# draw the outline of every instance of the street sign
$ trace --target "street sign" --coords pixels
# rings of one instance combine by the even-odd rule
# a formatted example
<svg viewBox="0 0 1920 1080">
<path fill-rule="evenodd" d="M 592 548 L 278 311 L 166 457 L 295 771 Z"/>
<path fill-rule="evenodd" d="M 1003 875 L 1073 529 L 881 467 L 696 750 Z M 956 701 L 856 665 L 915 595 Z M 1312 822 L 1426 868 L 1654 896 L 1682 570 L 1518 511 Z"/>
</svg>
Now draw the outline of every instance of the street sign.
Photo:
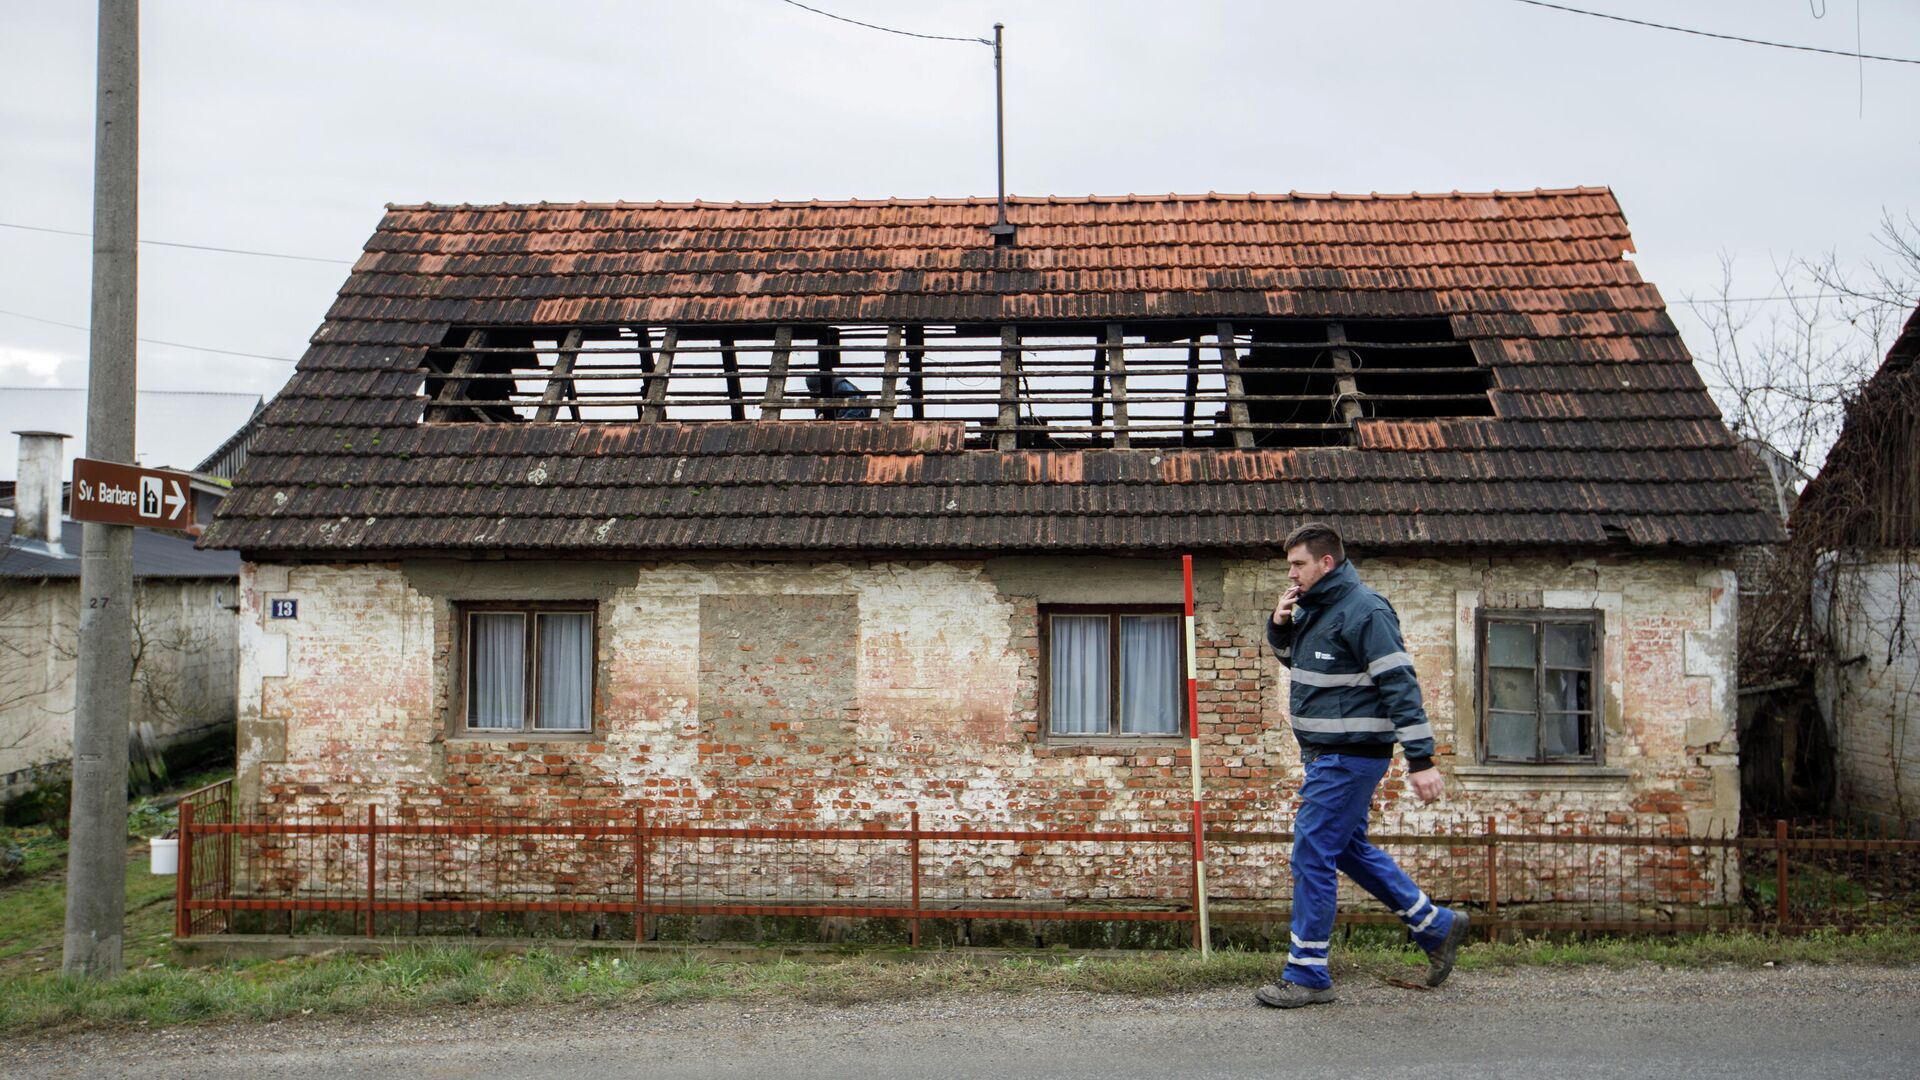
<svg viewBox="0 0 1920 1080">
<path fill-rule="evenodd" d="M 149 469 L 85 458 L 75 458 L 69 500 L 69 516 L 74 520 L 109 524 L 184 529 L 192 524 L 191 477 L 186 473 Z"/>
</svg>

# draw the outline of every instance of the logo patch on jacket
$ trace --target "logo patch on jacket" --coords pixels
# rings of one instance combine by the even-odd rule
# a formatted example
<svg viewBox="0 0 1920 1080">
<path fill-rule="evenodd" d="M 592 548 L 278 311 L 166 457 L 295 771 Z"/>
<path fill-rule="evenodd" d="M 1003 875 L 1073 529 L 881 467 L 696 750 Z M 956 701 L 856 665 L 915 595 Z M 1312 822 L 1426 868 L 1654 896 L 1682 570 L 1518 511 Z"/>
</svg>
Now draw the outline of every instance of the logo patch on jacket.
<svg viewBox="0 0 1920 1080">
<path fill-rule="evenodd" d="M 1331 661 L 1336 659 L 1334 655 L 1316 651 L 1314 653 L 1315 658 L 1321 660 Z"/>
</svg>

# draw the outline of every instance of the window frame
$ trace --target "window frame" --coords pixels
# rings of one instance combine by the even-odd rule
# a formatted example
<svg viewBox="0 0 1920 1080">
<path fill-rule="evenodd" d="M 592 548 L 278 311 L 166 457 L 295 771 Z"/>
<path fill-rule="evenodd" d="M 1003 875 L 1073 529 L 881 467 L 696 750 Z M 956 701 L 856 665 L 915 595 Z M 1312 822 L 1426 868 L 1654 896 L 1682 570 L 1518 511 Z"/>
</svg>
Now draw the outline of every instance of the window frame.
<svg viewBox="0 0 1920 1080">
<path fill-rule="evenodd" d="M 1039 674 L 1038 701 L 1039 733 L 1042 741 L 1078 744 L 1106 742 L 1134 743 L 1175 740 L 1184 741 L 1190 729 L 1186 681 L 1191 676 L 1184 626 L 1184 607 L 1179 604 L 1043 604 L 1038 607 L 1039 627 Z M 1052 655 L 1052 618 L 1057 615 L 1079 616 L 1106 615 L 1109 619 L 1109 711 L 1107 731 L 1092 733 L 1054 732 L 1051 725 Z M 1176 727 L 1170 732 L 1120 732 L 1120 617 L 1134 615 L 1173 616 L 1179 623 Z"/>
<path fill-rule="evenodd" d="M 597 600 L 513 601 L 455 601 L 454 606 L 454 675 L 448 722 L 450 737 L 468 739 L 496 739 L 583 740 L 599 736 L 601 723 L 598 708 L 598 664 L 600 629 Z M 472 617 L 484 614 L 515 614 L 523 617 L 522 693 L 523 699 L 521 726 L 509 728 L 481 728 L 471 726 L 470 682 L 472 674 Z M 589 618 L 588 725 L 582 729 L 547 729 L 539 727 L 539 615 L 582 614 Z"/>
<path fill-rule="evenodd" d="M 1604 684 L 1605 614 L 1601 609 L 1481 608 L 1476 611 L 1476 762 L 1483 765 L 1527 767 L 1554 766 L 1600 766 L 1605 764 Z M 1491 757 L 1488 750 L 1491 706 L 1489 681 L 1490 627 L 1495 623 L 1526 623 L 1536 627 L 1534 663 L 1535 693 L 1534 725 L 1536 754 L 1531 758 Z M 1584 715 L 1591 754 L 1548 756 L 1544 746 L 1544 717 L 1551 712 L 1565 712 L 1543 708 L 1548 698 L 1546 686 L 1549 670 L 1576 671 L 1583 669 L 1555 666 L 1550 669 L 1546 661 L 1546 625 L 1586 625 L 1590 634 L 1589 678 L 1590 700 Z M 1513 714 L 1517 710 L 1498 710 Z"/>
</svg>

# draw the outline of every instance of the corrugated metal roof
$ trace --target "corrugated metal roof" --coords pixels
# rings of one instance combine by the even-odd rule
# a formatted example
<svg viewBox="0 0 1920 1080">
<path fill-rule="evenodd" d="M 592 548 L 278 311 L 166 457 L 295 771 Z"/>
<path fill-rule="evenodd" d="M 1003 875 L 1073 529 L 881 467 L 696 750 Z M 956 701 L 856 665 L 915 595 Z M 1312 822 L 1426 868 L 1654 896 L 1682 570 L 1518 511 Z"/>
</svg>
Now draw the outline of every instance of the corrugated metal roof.
<svg viewBox="0 0 1920 1080">
<path fill-rule="evenodd" d="M 1744 490 L 1751 466 L 1728 435 L 1655 289 L 1639 278 L 1625 219 L 1607 189 L 1399 196 L 1235 195 L 1014 199 L 1015 246 L 991 244 L 992 199 L 754 203 L 390 206 L 289 384 L 264 415 L 247 464 L 205 542 L 255 552 L 815 550 L 1100 551 L 1270 547 L 1298 519 L 1327 518 L 1365 546 L 1715 546 L 1776 540 L 1780 528 Z M 1328 318 L 1445 317 L 1494 374 L 1494 419 L 1362 420 L 1353 447 L 1248 450 L 968 451 L 960 423 L 853 421 L 423 424 L 418 370 L 453 326 L 907 322 L 911 324 L 1289 317 Z"/>
<path fill-rule="evenodd" d="M 190 538 L 165 532 L 136 527 L 134 534 L 134 575 L 136 579 L 214 579 L 238 577 L 241 560 L 234 552 L 198 549 Z M 25 544 L 11 538 L 13 514 L 0 512 L 0 578 L 79 578 L 84 534 L 82 523 L 67 520 L 62 523 L 62 554 L 56 555 L 43 546 Z"/>
</svg>

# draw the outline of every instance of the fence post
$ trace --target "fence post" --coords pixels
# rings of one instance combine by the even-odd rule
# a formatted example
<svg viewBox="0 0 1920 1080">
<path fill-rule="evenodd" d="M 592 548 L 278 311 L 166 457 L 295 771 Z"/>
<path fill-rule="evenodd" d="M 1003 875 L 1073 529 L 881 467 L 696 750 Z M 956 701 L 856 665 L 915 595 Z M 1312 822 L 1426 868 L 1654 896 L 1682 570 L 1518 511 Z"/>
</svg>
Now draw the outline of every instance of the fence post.
<svg viewBox="0 0 1920 1080">
<path fill-rule="evenodd" d="M 192 830 L 193 804 L 189 801 L 182 801 L 179 805 L 177 836 L 178 844 L 175 891 L 176 909 L 175 940 L 184 940 L 190 937 L 192 923 L 189 905 L 192 897 L 191 877 L 192 869 Z"/>
<path fill-rule="evenodd" d="M 920 846 L 921 837 L 920 816 L 917 809 L 911 812 L 909 845 L 911 890 L 910 946 L 917 948 L 921 945 L 921 901 Z"/>
<path fill-rule="evenodd" d="M 222 900 L 231 900 L 233 888 L 233 864 L 238 835 L 235 831 L 219 834 L 216 848 L 217 863 L 215 896 Z M 221 818 L 228 824 L 233 824 L 236 819 L 229 780 L 225 795 L 218 805 L 222 807 Z M 232 907 L 220 911 L 217 919 L 221 933 L 231 933 Z"/>
<path fill-rule="evenodd" d="M 635 924 L 634 931 L 636 943 L 644 942 L 645 938 L 646 917 L 645 913 L 646 899 L 646 871 L 647 857 L 645 804 L 638 804 L 635 809 L 634 854 Z"/>
<path fill-rule="evenodd" d="M 1788 823 L 1783 819 L 1777 819 L 1775 832 L 1776 866 L 1776 930 L 1784 933 L 1787 927 L 1789 916 L 1789 892 L 1787 855 Z"/>
<path fill-rule="evenodd" d="M 365 935 L 370 938 L 375 936 L 376 855 L 376 805 L 370 803 L 368 807 L 366 828 L 367 840 L 366 915 L 365 926 Z"/>
<path fill-rule="evenodd" d="M 1486 819 L 1486 863 L 1488 930 L 1490 941 L 1498 918 L 1499 902 L 1498 898 L 1499 888 L 1497 847 L 1498 841 L 1497 819 L 1489 815 Z"/>
</svg>

